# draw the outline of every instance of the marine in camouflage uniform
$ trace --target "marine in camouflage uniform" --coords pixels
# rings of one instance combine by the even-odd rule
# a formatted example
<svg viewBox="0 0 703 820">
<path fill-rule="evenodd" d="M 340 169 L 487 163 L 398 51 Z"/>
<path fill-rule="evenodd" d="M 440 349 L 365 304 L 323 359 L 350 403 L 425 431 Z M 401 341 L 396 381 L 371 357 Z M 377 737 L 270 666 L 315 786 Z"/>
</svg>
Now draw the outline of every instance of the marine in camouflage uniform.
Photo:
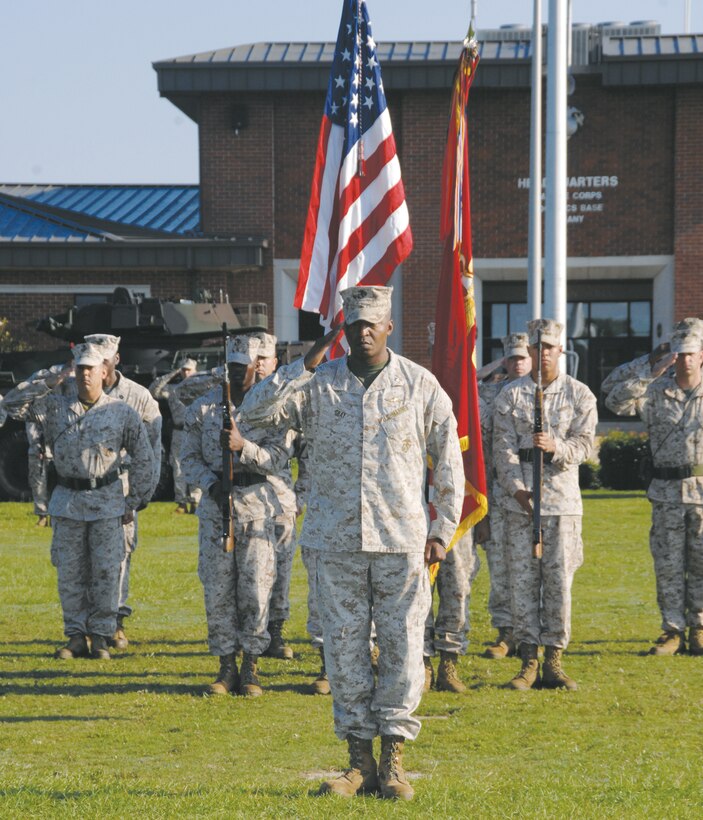
<svg viewBox="0 0 703 820">
<path fill-rule="evenodd" d="M 542 670 L 543 686 L 574 689 L 578 686 L 561 669 L 561 656 L 570 639 L 571 589 L 574 573 L 583 562 L 583 548 L 581 536 L 582 504 L 578 481 L 578 465 L 589 457 L 592 450 L 597 420 L 596 399 L 586 386 L 569 376 L 559 373 L 562 325 L 549 318 L 528 322 L 533 373 L 515 381 L 500 392 L 495 402 L 493 451 L 498 480 L 504 494 L 499 498 L 504 512 L 509 555 L 514 637 L 520 648 L 522 668 L 509 684 L 516 689 L 529 689 L 539 681 L 538 646 L 545 645 L 545 659 Z M 533 557 L 530 501 L 533 477 L 532 453 L 535 446 L 544 451 L 542 500 L 543 556 L 541 560 Z M 537 366 L 541 366 L 544 382 L 544 433 L 533 434 Z M 542 330 L 542 361 L 537 362 L 537 331 Z"/>
<path fill-rule="evenodd" d="M 238 691 L 242 694 L 254 696 L 262 694 L 257 672 L 257 662 L 271 641 L 267 629 L 269 602 L 276 571 L 275 556 L 275 519 L 283 513 L 275 491 L 265 475 L 280 470 L 290 457 L 282 438 L 263 430 L 250 430 L 237 418 L 238 428 L 249 440 L 237 459 L 231 497 L 233 509 L 235 548 L 230 552 L 224 551 L 222 540 L 222 387 L 216 387 L 189 407 L 186 413 L 184 444 L 180 456 L 187 483 L 202 489 L 202 498 L 197 510 L 199 521 L 199 547 L 198 574 L 203 585 L 208 629 L 209 651 L 220 658 L 220 668 L 217 679 L 208 689 L 212 695 Z M 231 370 L 233 401 L 241 398 L 242 384 L 246 371 L 253 363 L 258 342 L 246 336 L 237 336 L 228 341 L 228 363 Z M 240 648 L 244 652 L 240 677 L 235 655 Z"/>
<path fill-rule="evenodd" d="M 486 649 L 485 656 L 492 659 L 500 659 L 514 654 L 516 649 L 513 634 L 508 548 L 504 518 L 500 502 L 501 488 L 496 479 L 493 457 L 493 417 L 495 400 L 502 389 L 508 384 L 528 373 L 531 365 L 528 349 L 528 337 L 526 333 L 513 333 L 501 339 L 505 357 L 484 367 L 491 373 L 501 364 L 507 369 L 507 376 L 499 380 L 479 382 L 479 405 L 488 497 L 488 515 L 474 528 L 475 540 L 482 545 L 485 551 L 490 574 L 490 588 L 488 606 L 492 626 L 499 631 L 495 642 Z"/>
<path fill-rule="evenodd" d="M 656 655 L 671 655 L 685 650 L 685 628 L 689 627 L 689 649 L 693 655 L 703 655 L 703 441 L 700 434 L 703 421 L 703 390 L 701 386 L 701 365 L 703 361 L 703 324 L 695 320 L 685 320 L 675 327 L 669 348 L 675 357 L 674 371 L 653 378 L 650 362 L 644 357 L 623 368 L 610 381 L 605 405 L 620 415 L 639 414 L 648 429 L 654 469 L 647 495 L 653 507 L 650 547 L 654 563 L 658 603 L 662 618 L 662 633 L 650 652 Z"/>
<path fill-rule="evenodd" d="M 197 362 L 193 359 L 188 358 L 183 360 L 178 368 L 155 379 L 149 387 L 149 391 L 155 400 L 166 400 L 172 420 L 169 460 L 172 470 L 174 493 L 176 504 L 176 513 L 195 513 L 201 494 L 200 489 L 187 485 L 180 463 L 180 452 L 183 446 L 185 419 L 187 405 L 183 401 L 183 394 L 178 390 L 178 386 L 197 374 Z"/>
<path fill-rule="evenodd" d="M 317 366 L 335 334 L 326 334 L 305 359 L 278 370 L 278 382 L 265 382 L 246 396 L 241 416 L 254 423 L 290 427 L 302 432 L 309 448 L 310 490 L 300 544 L 317 552 L 318 598 L 337 736 L 349 743 L 350 767 L 340 779 L 324 783 L 321 790 L 349 796 L 380 787 L 384 796 L 409 798 L 413 794 L 402 767 L 403 741 L 416 738 L 421 723 L 412 715 L 421 700 L 424 678 L 422 655 L 424 623 L 431 602 L 426 560 L 440 559 L 457 526 L 463 500 L 463 468 L 451 402 L 432 374 L 410 361 L 387 350 L 386 339 L 393 326 L 390 317 L 390 288 L 356 287 L 343 291 L 345 330 L 352 354 Z M 430 523 L 424 496 L 426 455 L 433 457 L 436 519 Z M 378 679 L 375 683 L 369 650 L 372 619 L 375 623 L 380 651 Z M 382 751 L 378 775 L 371 742 L 380 734 Z"/>
<path fill-rule="evenodd" d="M 146 431 L 137 413 L 123 402 L 107 396 L 102 391 L 103 355 L 97 347 L 85 344 L 74 347 L 79 382 L 92 377 L 95 398 L 88 401 L 80 384 L 74 395 L 65 395 L 59 390 L 46 393 L 25 406 L 26 417 L 41 424 L 47 443 L 53 453 L 58 482 L 48 506 L 53 528 L 51 555 L 58 574 L 58 585 L 68 645 L 57 652 L 57 657 L 66 659 L 88 654 L 86 635 L 91 637 L 91 654 L 97 658 L 109 658 L 107 642 L 115 632 L 119 599 L 118 582 L 126 547 L 122 523 L 148 499 L 153 479 L 153 455 Z M 123 450 L 130 458 L 129 479 L 125 495 L 119 475 Z"/>
<path fill-rule="evenodd" d="M 284 636 L 285 623 L 290 618 L 290 607 L 289 594 L 296 543 L 296 522 L 299 506 L 293 480 L 291 465 L 289 461 L 279 475 L 269 476 L 268 480 L 274 487 L 283 511 L 276 521 L 276 577 L 272 590 L 269 612 L 268 630 L 271 636 L 271 640 L 265 654 L 271 657 L 287 660 L 293 659 L 293 650 L 286 642 Z M 256 385 L 274 373 L 278 360 L 276 356 L 276 337 L 268 333 L 261 332 L 252 334 L 259 342 L 255 367 L 255 384 L 249 389 L 256 389 Z M 289 431 L 287 445 L 296 458 L 303 448 L 301 436 L 295 431 Z"/>
<path fill-rule="evenodd" d="M 107 372 L 104 388 L 105 393 L 111 397 L 123 401 L 135 410 L 145 425 L 153 453 L 153 470 L 152 483 L 147 500 L 151 499 L 160 478 L 162 452 L 161 437 L 162 419 L 158 405 L 146 388 L 125 376 L 116 369 L 119 359 L 119 346 L 120 338 L 107 334 L 93 334 L 84 337 L 86 342 L 96 345 L 103 351 Z M 133 520 L 125 525 L 126 554 L 121 569 L 119 581 L 119 608 L 117 628 L 111 642 L 116 649 L 127 649 L 128 640 L 124 630 L 124 620 L 132 614 L 132 608 L 128 603 L 132 555 L 138 545 L 138 520 L 136 514 Z M 129 466 L 129 458 L 124 458 L 122 466 L 122 480 L 126 493 L 127 473 Z"/>
</svg>

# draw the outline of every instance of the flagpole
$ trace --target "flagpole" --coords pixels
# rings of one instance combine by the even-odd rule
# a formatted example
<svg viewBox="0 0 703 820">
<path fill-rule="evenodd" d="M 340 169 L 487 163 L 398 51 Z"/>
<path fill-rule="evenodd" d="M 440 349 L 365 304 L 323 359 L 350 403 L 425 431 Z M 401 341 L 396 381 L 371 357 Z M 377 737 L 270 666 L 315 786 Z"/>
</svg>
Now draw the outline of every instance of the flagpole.
<svg viewBox="0 0 703 820">
<path fill-rule="evenodd" d="M 567 248 L 566 196 L 567 164 L 567 47 L 567 27 L 566 0 L 549 0 L 547 95 L 546 198 L 544 301 L 545 316 L 566 325 L 566 270 Z M 561 340 L 565 344 L 565 334 Z"/>
<path fill-rule="evenodd" d="M 529 222 L 528 227 L 528 313 L 532 319 L 541 318 L 542 292 L 542 15 L 541 0 L 534 0 L 534 13 L 532 39 L 532 75 L 531 110 L 530 172 Z"/>
</svg>

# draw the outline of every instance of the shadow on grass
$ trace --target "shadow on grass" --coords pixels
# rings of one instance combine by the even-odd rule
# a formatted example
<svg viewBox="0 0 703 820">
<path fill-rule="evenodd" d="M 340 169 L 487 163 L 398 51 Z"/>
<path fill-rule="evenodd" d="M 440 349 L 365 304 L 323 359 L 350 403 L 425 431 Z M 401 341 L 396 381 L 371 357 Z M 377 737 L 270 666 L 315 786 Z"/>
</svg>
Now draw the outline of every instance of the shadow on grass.
<svg viewBox="0 0 703 820">
<path fill-rule="evenodd" d="M 646 499 L 646 492 L 642 490 L 640 491 L 634 491 L 630 492 L 620 491 L 609 493 L 601 493 L 595 494 L 583 493 L 583 497 L 593 501 L 615 499 L 619 500 L 626 499 Z"/>
<path fill-rule="evenodd" d="M 267 684 L 265 686 L 265 691 L 294 693 L 304 695 L 309 695 L 312 697 L 319 697 L 321 701 L 326 696 L 315 696 L 310 690 L 310 684 L 300 685 L 302 684 L 286 684 L 282 683 L 276 684 Z"/>
<path fill-rule="evenodd" d="M 0 724 L 44 722 L 59 722 L 70 721 L 83 722 L 106 721 L 128 721 L 139 720 L 139 718 L 131 718 L 120 716 L 85 716 L 63 715 L 47 715 L 43 716 L 12 716 L 0 717 Z"/>
<path fill-rule="evenodd" d="M 204 686 L 181 684 L 139 683 L 127 684 L 115 683 L 97 684 L 86 686 L 74 686 L 67 682 L 64 686 L 52 685 L 40 686 L 18 685 L 5 685 L 0 688 L 0 694 L 9 695 L 55 696 L 59 695 L 77 697 L 112 694 L 117 695 L 139 693 L 202 696 Z"/>
<path fill-rule="evenodd" d="M 121 672 L 103 671 L 99 669 L 92 671 L 73 671 L 65 669 L 44 670 L 13 672 L 0 672 L 0 680 L 28 679 L 45 680 L 73 678 L 81 679 L 96 678 L 127 678 L 148 679 L 160 677 L 199 678 L 203 676 L 196 672 L 182 672 L 178 671 L 168 672 Z"/>
</svg>

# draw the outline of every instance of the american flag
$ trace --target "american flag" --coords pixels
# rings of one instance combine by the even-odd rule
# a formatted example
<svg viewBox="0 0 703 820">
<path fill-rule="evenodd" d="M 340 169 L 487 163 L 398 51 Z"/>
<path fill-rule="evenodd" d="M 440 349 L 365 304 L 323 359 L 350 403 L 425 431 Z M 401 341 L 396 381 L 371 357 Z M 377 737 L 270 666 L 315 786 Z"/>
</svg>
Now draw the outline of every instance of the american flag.
<svg viewBox="0 0 703 820">
<path fill-rule="evenodd" d="M 327 329 L 342 322 L 340 290 L 356 285 L 384 285 L 412 249 L 412 236 L 399 163 L 370 21 L 364 0 L 344 0 L 344 4 L 319 137 L 310 201 L 301 256 L 300 271 L 294 307 L 321 314 L 321 322 Z"/>
</svg>

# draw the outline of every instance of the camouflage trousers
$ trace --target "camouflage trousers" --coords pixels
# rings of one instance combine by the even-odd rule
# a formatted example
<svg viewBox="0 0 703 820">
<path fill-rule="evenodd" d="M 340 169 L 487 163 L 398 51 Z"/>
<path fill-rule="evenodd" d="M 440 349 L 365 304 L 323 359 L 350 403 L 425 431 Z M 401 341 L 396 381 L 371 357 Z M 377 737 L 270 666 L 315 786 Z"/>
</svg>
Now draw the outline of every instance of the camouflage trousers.
<svg viewBox="0 0 703 820">
<path fill-rule="evenodd" d="M 505 533 L 505 524 L 504 511 L 497 505 L 493 505 L 490 512 L 490 523 L 491 535 L 489 540 L 483 545 L 489 570 L 490 582 L 490 588 L 488 602 L 488 610 L 491 617 L 491 624 L 495 629 L 506 628 L 512 628 L 511 598 L 509 564 L 509 554 L 508 545 Z"/>
<path fill-rule="evenodd" d="M 82 634 L 94 634 L 110 637 L 115 633 L 118 605 L 118 584 L 120 569 L 125 553 L 125 542 L 121 517 L 92 521 L 80 521 L 54 516 L 52 523 L 51 561 L 57 570 L 59 596 L 63 613 L 64 631 L 67 636 Z"/>
<path fill-rule="evenodd" d="M 307 625 L 307 631 L 310 637 L 313 648 L 319 648 L 323 645 L 322 628 L 320 621 L 317 598 L 318 594 L 317 589 L 317 563 L 320 552 L 321 551 L 301 546 L 301 557 L 307 573 L 308 584 L 307 603 L 308 612 Z"/>
<path fill-rule="evenodd" d="M 276 578 L 272 590 L 269 611 L 269 621 L 287 621 L 290 616 L 290 606 L 289 595 L 293 562 L 296 545 L 296 516 L 294 511 L 286 515 L 278 516 L 275 523 L 275 539 Z"/>
<path fill-rule="evenodd" d="M 504 511 L 509 552 L 514 636 L 517 643 L 551 646 L 565 649 L 569 642 L 571 627 L 571 590 L 574 574 L 583 562 L 583 546 L 581 536 L 582 516 L 546 516 L 542 517 L 543 535 L 543 556 L 541 560 L 532 557 L 532 531 L 530 517 L 522 513 Z"/>
<path fill-rule="evenodd" d="M 274 520 L 263 519 L 245 522 L 234 519 L 235 550 L 229 553 L 224 552 L 221 541 L 222 520 L 220 509 L 209 497 L 204 496 L 198 508 L 199 524 L 199 547 L 198 574 L 203 586 L 208 632 L 209 651 L 216 656 L 226 655 L 241 649 L 250 654 L 261 655 L 269 645 L 270 636 L 267 630 L 270 596 L 275 577 L 274 532 Z"/>
<path fill-rule="evenodd" d="M 135 511 L 133 521 L 124 526 L 125 554 L 121 564 L 118 585 L 119 593 L 118 614 L 124 618 L 131 616 L 133 610 L 127 603 L 129 592 L 131 565 L 131 558 L 133 553 L 137 546 L 138 520 L 138 515 Z"/>
<path fill-rule="evenodd" d="M 47 480 L 47 471 L 48 461 L 43 458 L 41 458 L 35 447 L 30 447 L 28 453 L 28 479 L 33 499 L 34 507 L 34 514 L 38 516 L 44 516 L 48 515 L 48 510 L 49 494 Z"/>
<path fill-rule="evenodd" d="M 683 631 L 686 626 L 703 626 L 703 506 L 699 505 L 652 502 L 652 525 L 650 533 L 650 547 L 654 563 L 658 603 L 662 617 L 662 629 L 667 630 Z"/>
<path fill-rule="evenodd" d="M 320 550 L 317 560 L 318 603 L 323 629 L 326 665 L 333 698 L 335 733 L 342 740 L 350 734 L 367 739 L 380 735 L 394 735 L 413 740 L 419 732 L 420 723 L 413 715 L 421 700 L 424 682 L 423 655 L 423 638 L 424 624 L 431 601 L 429 578 L 422 553 L 329 552 Z M 375 683 L 369 650 L 373 616 L 379 649 L 378 678 Z"/>
<path fill-rule="evenodd" d="M 445 651 L 464 655 L 468 647 L 468 634 L 470 626 L 470 601 L 471 585 L 480 567 L 480 560 L 473 539 L 473 534 L 470 530 L 457 543 L 440 565 L 435 585 L 438 600 L 436 616 L 431 607 L 426 618 L 424 636 L 424 656 L 433 656 L 436 652 Z"/>
<path fill-rule="evenodd" d="M 188 485 L 181 467 L 180 458 L 180 454 L 185 435 L 183 430 L 173 429 L 172 435 L 169 460 L 172 470 L 174 490 L 174 497 L 177 504 L 195 503 L 199 503 L 203 492 L 199 488 Z"/>
</svg>

